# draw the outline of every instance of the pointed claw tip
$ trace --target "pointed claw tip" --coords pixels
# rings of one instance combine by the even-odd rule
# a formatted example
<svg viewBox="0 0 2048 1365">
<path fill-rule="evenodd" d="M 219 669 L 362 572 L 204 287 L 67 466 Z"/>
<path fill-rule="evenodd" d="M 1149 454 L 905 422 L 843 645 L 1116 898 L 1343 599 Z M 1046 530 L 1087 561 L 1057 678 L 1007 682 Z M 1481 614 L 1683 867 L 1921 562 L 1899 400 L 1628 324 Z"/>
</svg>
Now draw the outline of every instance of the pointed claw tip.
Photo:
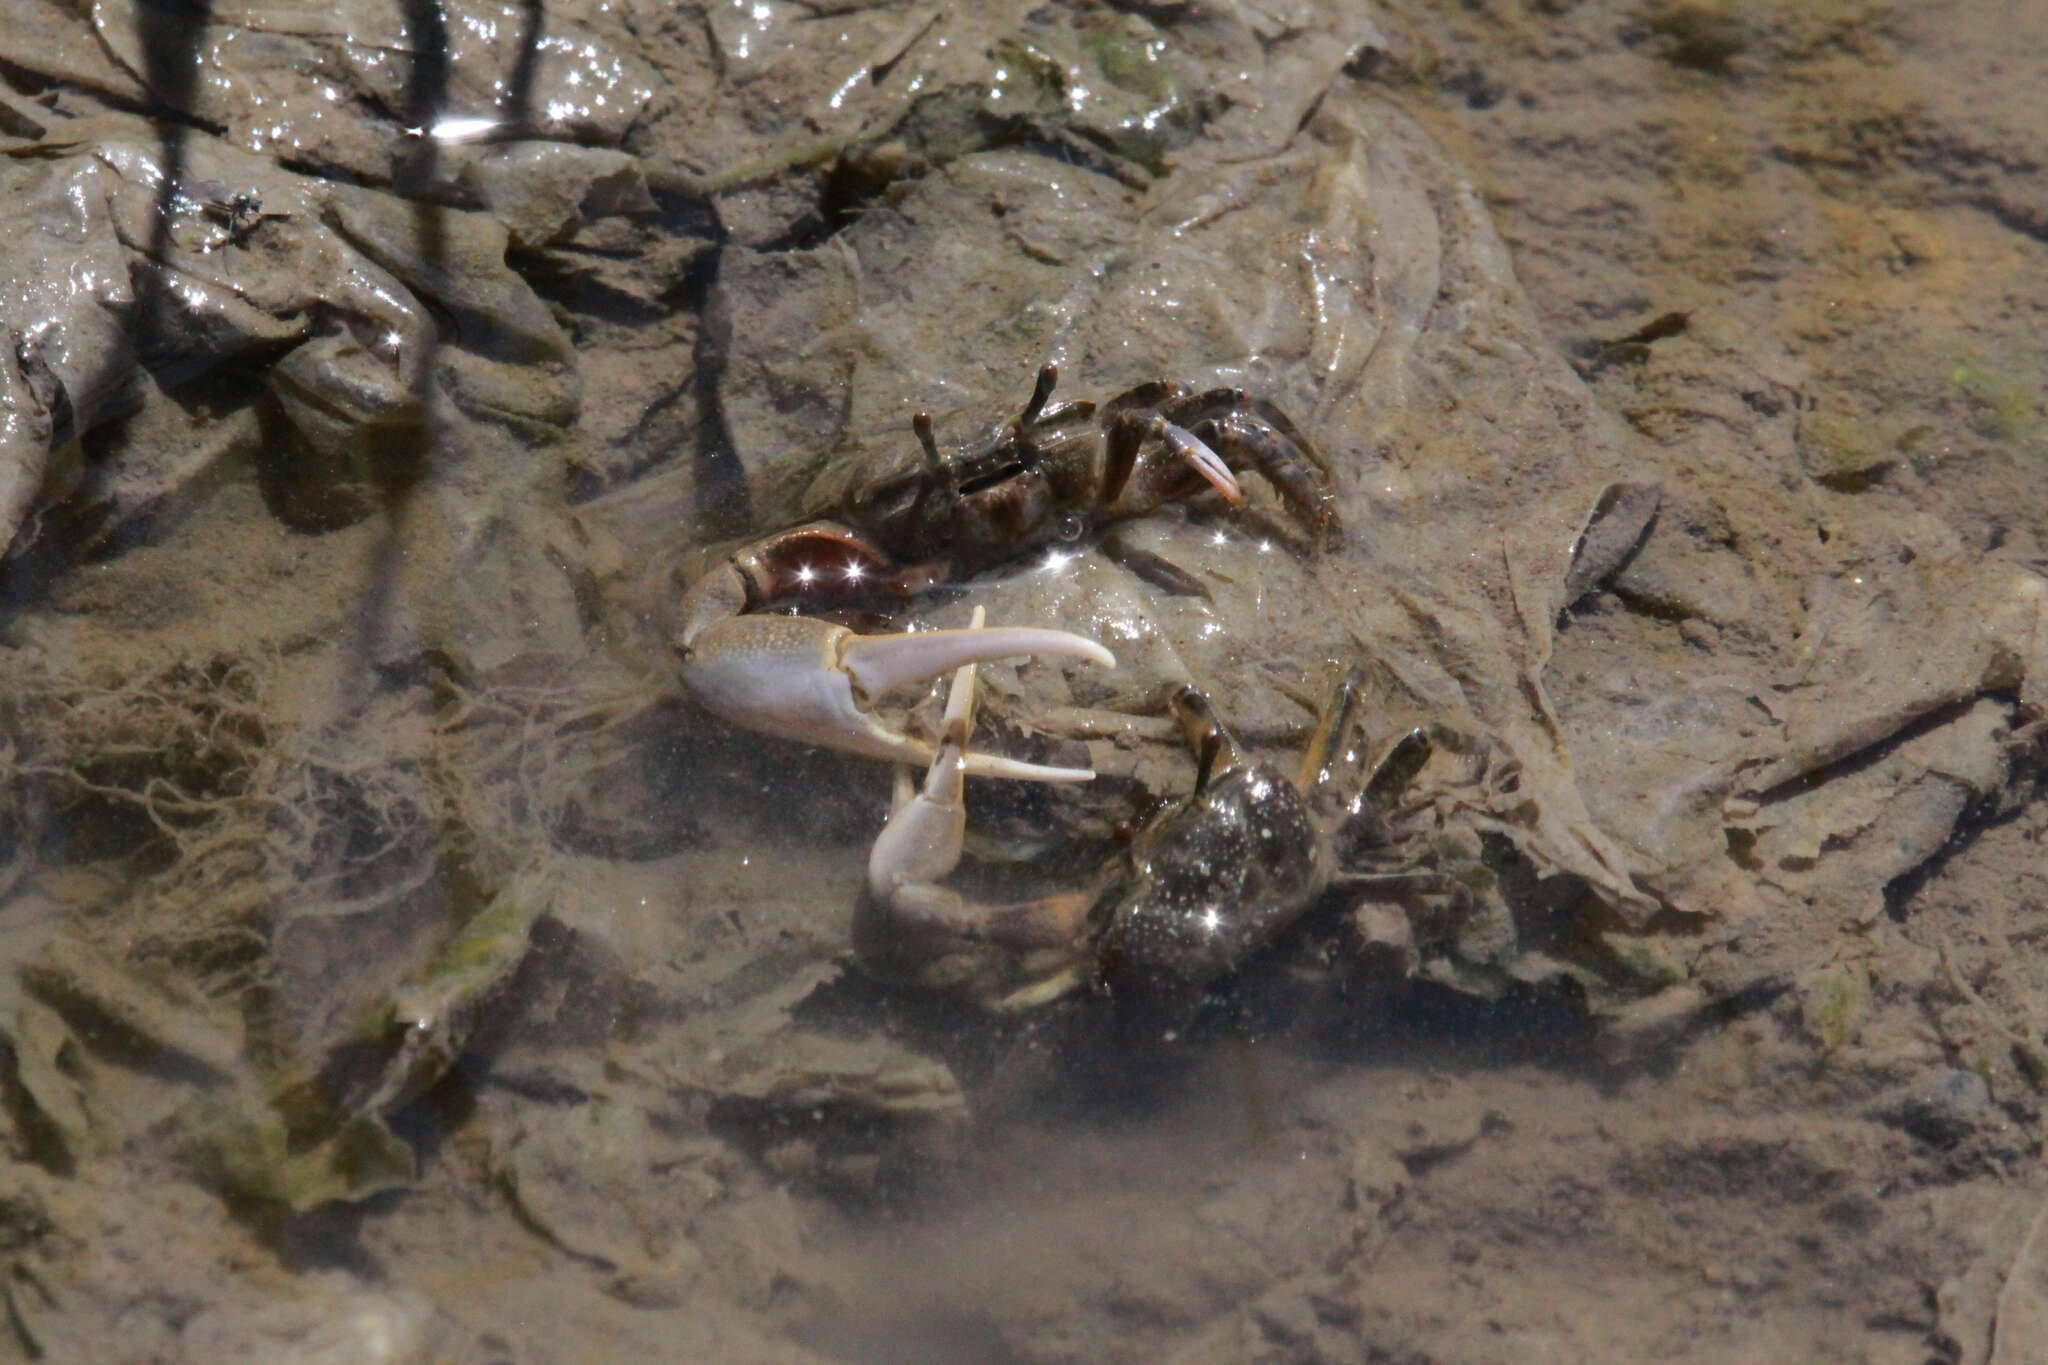
<svg viewBox="0 0 2048 1365">
<path fill-rule="evenodd" d="M 1096 642 L 1064 631 L 1026 627 L 993 628 L 911 632 L 881 636 L 843 635 L 838 645 L 837 662 L 866 694 L 873 695 L 962 666 L 1005 659 L 1039 656 L 1080 658 L 1114 668 L 1114 656 Z"/>
<path fill-rule="evenodd" d="M 1115 657 L 1106 647 L 1087 637 L 1061 630 L 1030 627 L 1001 627 L 983 631 L 991 640 L 990 652 L 982 657 L 988 659 L 1019 657 L 1062 657 L 1076 659 L 1115 668 Z"/>
<path fill-rule="evenodd" d="M 1063 656 L 1113 669 L 1117 666 L 1116 657 L 1108 648 L 1089 638 L 1062 632 L 1054 633 L 1066 637 L 1060 642 L 1064 647 L 1059 649 L 1045 648 L 1035 651 L 1041 654 Z"/>
<path fill-rule="evenodd" d="M 1092 781 L 1096 775 L 1092 769 L 1072 768 L 1030 763 L 997 755 L 970 752 L 962 756 L 962 771 L 971 776 L 1052 783 L 1069 784 Z"/>
</svg>

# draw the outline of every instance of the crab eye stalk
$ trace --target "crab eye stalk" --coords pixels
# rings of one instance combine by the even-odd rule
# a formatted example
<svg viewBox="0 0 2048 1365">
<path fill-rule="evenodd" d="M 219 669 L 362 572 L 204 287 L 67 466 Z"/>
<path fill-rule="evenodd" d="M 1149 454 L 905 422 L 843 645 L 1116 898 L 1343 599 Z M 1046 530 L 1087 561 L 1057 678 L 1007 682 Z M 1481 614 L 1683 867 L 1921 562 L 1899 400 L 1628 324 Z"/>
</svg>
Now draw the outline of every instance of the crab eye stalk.
<svg viewBox="0 0 2048 1365">
<path fill-rule="evenodd" d="M 1012 457 L 1016 470 L 1023 472 L 1035 471 L 1041 463 L 1041 453 L 1025 423 L 1020 420 L 1011 424 L 1009 432 L 1008 452 Z"/>
<path fill-rule="evenodd" d="M 950 542 L 950 526 L 956 514 L 960 493 L 957 469 L 941 455 L 937 446 L 930 412 L 920 410 L 913 415 L 911 424 L 922 449 L 927 476 L 923 489 L 915 494 L 911 504 L 921 518 L 929 521 L 935 538 L 942 544 Z"/>
<path fill-rule="evenodd" d="M 1038 420 L 1057 382 L 1058 376 L 1058 364 L 1048 362 L 1039 369 L 1032 393 L 1018 421 L 1020 432 L 1031 428 Z"/>
<path fill-rule="evenodd" d="M 931 415 L 925 411 L 918 411 L 912 416 L 911 425 L 923 451 L 927 468 L 933 477 L 945 483 L 951 483 L 951 469 L 940 455 L 936 443 Z"/>
</svg>

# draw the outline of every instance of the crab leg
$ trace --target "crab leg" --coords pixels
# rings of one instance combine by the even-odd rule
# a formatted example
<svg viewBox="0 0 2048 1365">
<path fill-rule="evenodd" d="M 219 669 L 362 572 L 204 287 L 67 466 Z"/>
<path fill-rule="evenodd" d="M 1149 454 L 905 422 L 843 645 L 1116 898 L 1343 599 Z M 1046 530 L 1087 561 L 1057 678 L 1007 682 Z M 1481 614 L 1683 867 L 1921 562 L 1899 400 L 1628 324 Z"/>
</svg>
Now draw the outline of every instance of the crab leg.
<svg viewBox="0 0 2048 1365">
<path fill-rule="evenodd" d="M 1108 424 L 1101 498 L 1105 505 L 1117 503 L 1136 478 L 1135 494 L 1146 510 L 1169 499 L 1190 469 L 1234 506 L 1244 501 L 1243 490 L 1223 457 L 1192 432 L 1167 420 L 1154 410 L 1142 409 L 1120 411 Z M 1138 457 L 1147 439 L 1156 439 L 1166 446 L 1175 460 L 1141 470 Z"/>
<path fill-rule="evenodd" d="M 1113 668 L 1114 656 L 1099 644 L 1068 632 L 1031 628 L 915 632 L 866 636 L 818 619 L 770 614 L 733 616 L 697 630 L 678 642 L 682 680 L 710 711 L 742 728 L 857 755 L 923 767 L 935 760 L 932 746 L 884 723 L 870 708 L 874 699 L 890 689 L 977 662 L 1028 656 L 1077 658 Z M 1089 781 L 1091 770 L 1040 765 L 976 753 L 963 758 L 963 771 L 973 775 L 1064 782 Z"/>
<path fill-rule="evenodd" d="M 968 663 L 957 670 L 950 686 L 939 748 L 920 788 L 914 788 L 908 770 L 899 766 L 893 813 L 871 849 L 868 867 L 869 893 L 888 907 L 898 924 L 972 941 L 999 943 L 1019 950 L 1076 943 L 1090 898 L 1083 892 L 1006 905 L 978 906 L 941 883 L 957 868 L 963 852 L 965 819 L 965 777 L 974 770 L 973 755 L 967 752 L 975 687 L 975 667 Z M 956 634 L 993 634 L 980 629 L 985 612 L 977 606 L 970 629 Z"/>
</svg>

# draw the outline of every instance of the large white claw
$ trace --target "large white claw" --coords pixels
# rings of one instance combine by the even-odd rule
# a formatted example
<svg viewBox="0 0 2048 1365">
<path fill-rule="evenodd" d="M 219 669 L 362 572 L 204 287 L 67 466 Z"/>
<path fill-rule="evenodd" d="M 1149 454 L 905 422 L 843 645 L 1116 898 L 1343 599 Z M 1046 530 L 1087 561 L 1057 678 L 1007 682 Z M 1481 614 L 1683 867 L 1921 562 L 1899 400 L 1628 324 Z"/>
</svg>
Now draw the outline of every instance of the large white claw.
<svg viewBox="0 0 2048 1365">
<path fill-rule="evenodd" d="M 858 755 L 922 767 L 934 761 L 933 746 L 887 726 L 869 709 L 873 700 L 889 689 L 975 663 L 1024 656 L 1076 658 L 1114 667 L 1114 656 L 1097 643 L 1062 631 L 1031 628 L 915 632 L 867 637 L 822 620 L 778 615 L 741 615 L 722 620 L 696 633 L 682 652 L 682 680 L 710 711 L 743 728 Z M 962 762 L 966 774 L 1068 783 L 1090 780 L 1092 771 L 1025 763 L 994 755 L 968 754 Z"/>
</svg>

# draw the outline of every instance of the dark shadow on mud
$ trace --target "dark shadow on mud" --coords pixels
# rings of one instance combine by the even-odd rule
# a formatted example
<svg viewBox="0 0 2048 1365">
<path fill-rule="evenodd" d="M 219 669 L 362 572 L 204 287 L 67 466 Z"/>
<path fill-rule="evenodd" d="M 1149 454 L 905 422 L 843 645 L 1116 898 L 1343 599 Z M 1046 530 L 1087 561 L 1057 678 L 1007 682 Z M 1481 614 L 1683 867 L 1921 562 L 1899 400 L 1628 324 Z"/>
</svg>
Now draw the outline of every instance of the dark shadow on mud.
<svg viewBox="0 0 2048 1365">
<path fill-rule="evenodd" d="M 1262 1055 L 1318 1067 L 1438 1067 L 1455 1072 L 1531 1065 L 1586 1071 L 1600 1067 L 1595 1030 L 1580 1001 L 1567 991 L 1524 987 L 1489 1001 L 1427 983 L 1382 982 L 1355 990 L 1328 981 L 1306 982 L 1276 963 L 1263 963 L 1215 986 L 1195 1016 L 1165 1027 L 1157 1014 L 1123 1005 L 1102 990 L 1083 992 L 1026 1015 L 1006 1019 L 939 997 L 892 989 L 852 973 L 813 995 L 800 1016 L 814 1027 L 881 1031 L 945 1061 L 966 1088 L 978 1125 L 1000 1125 L 1009 1117 L 1110 1128 L 1157 1119 L 1221 1063 L 1230 1068 L 1245 1103 L 1257 1108 L 1273 1088 L 1260 1073 Z M 1247 1112 L 1245 1122 L 1253 1131 L 1269 1126 L 1267 1116 Z"/>
<path fill-rule="evenodd" d="M 414 449 L 386 451 L 371 471 L 385 515 L 384 532 L 372 557 L 358 604 L 352 667 L 365 670 L 378 655 L 378 642 L 394 606 L 406 522 L 415 488 L 431 474 L 432 452 L 437 437 L 436 360 L 441 341 L 439 326 L 427 331 L 421 344 L 427 352 L 419 361 L 419 439 Z M 411 63 L 404 96 L 404 124 L 417 138 L 417 146 L 400 163 L 393 188 L 412 202 L 414 230 L 423 262 L 436 273 L 445 269 L 446 237 L 440 210 L 419 197 L 431 186 L 438 164 L 438 144 L 433 132 L 446 106 L 450 59 L 445 19 L 436 0 L 401 0 L 411 47 Z"/>
<path fill-rule="evenodd" d="M 210 0 L 159 0 L 135 7 L 139 45 L 148 66 L 147 83 L 164 108 L 156 110 L 162 150 L 162 178 L 158 185 L 149 249 L 150 260 L 161 262 L 168 257 L 177 202 L 186 195 L 185 170 L 190 130 L 175 112 L 192 107 L 203 55 L 199 49 L 212 16 Z M 138 294 L 138 334 L 145 338 L 168 333 L 171 284 L 170 271 L 158 269 L 145 273 Z M 143 366 L 155 370 L 160 362 L 176 358 L 143 354 Z"/>
<path fill-rule="evenodd" d="M 744 467 L 733 442 L 722 400 L 723 379 L 727 368 L 733 322 L 716 288 L 726 234 L 721 223 L 715 227 L 717 244 L 691 273 L 689 287 L 692 301 L 699 311 L 701 324 L 692 357 L 692 384 L 699 414 L 697 445 L 693 453 L 696 462 L 695 503 L 699 515 L 716 514 L 737 525 L 752 525 L 754 521 Z"/>
<path fill-rule="evenodd" d="M 1918 893 L 1961 852 L 1970 846 L 1986 831 L 2016 818 L 2048 789 L 2048 735 L 2036 735 L 2031 753 L 2014 753 L 2014 762 L 2032 770 L 2030 776 L 2015 782 L 2005 790 L 1984 796 L 1958 819 L 1946 842 L 1929 858 L 1887 884 L 1883 890 L 1885 913 L 1892 922 L 1904 924 L 1911 918 Z M 1909 736 L 1929 727 L 1911 726 L 1901 734 Z"/>
<path fill-rule="evenodd" d="M 438 131 L 449 106 L 451 59 L 447 21 L 438 0 L 400 0 L 411 44 L 402 123 L 415 144 L 399 160 L 392 188 L 412 205 L 414 232 L 421 259 L 430 274 L 445 275 L 448 250 L 445 209 L 432 202 L 441 159 Z M 433 457 L 440 437 L 436 359 L 453 321 L 436 314 L 437 327 L 427 333 L 417 373 L 420 377 L 418 442 L 412 450 L 387 450 L 373 468 L 386 518 L 386 531 L 372 560 L 359 608 L 356 659 L 363 666 L 376 657 L 378 641 L 393 604 L 405 525 L 416 489 L 433 475 Z M 495 135 L 521 136 L 531 131 L 533 97 L 545 9 L 541 0 L 522 0 L 523 21 L 511 77 L 499 105 Z"/>
</svg>

